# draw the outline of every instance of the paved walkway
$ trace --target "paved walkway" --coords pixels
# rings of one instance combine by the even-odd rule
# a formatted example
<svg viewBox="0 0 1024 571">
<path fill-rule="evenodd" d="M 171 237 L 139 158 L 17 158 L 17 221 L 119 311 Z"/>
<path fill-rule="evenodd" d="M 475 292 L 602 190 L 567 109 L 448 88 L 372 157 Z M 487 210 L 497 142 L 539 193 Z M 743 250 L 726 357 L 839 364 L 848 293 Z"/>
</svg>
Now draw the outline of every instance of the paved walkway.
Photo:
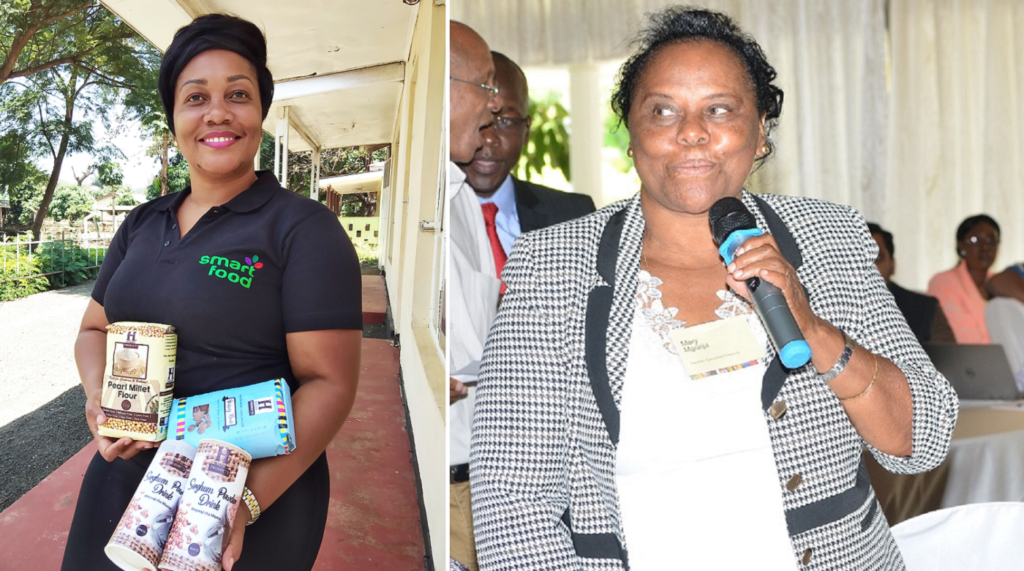
<svg viewBox="0 0 1024 571">
<path fill-rule="evenodd" d="M 73 357 L 73 348 L 94 284 L 94 279 L 77 286 L 35 294 L 22 299 L 0 303 L 0 403 L 0 427 L 14 420 L 39 408 L 80 383 Z"/>
</svg>

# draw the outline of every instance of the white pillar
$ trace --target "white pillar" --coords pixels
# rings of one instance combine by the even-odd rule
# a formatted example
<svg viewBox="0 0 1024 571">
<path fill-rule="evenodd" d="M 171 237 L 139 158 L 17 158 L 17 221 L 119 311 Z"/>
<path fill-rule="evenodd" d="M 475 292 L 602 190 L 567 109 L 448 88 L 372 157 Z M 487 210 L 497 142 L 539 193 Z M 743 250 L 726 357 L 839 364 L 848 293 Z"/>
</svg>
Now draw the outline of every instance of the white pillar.
<svg viewBox="0 0 1024 571">
<path fill-rule="evenodd" d="M 288 151 L 290 107 L 286 106 L 277 109 L 277 117 L 275 147 L 275 164 L 274 173 L 282 185 L 287 189 L 286 178 L 288 160 L 287 157 Z"/>
<path fill-rule="evenodd" d="M 598 208 L 606 205 L 602 184 L 602 153 L 604 134 L 601 109 L 601 95 L 599 81 L 599 66 L 595 64 L 583 64 L 570 67 L 570 106 L 571 128 L 570 151 L 571 181 L 574 192 L 590 195 Z"/>
<path fill-rule="evenodd" d="M 321 148 L 313 148 L 312 151 L 311 183 L 310 194 L 310 198 L 318 201 L 318 195 L 321 160 Z"/>
<path fill-rule="evenodd" d="M 282 171 L 280 180 L 282 185 L 286 188 L 288 188 L 287 182 L 288 164 L 289 138 L 290 131 L 289 127 L 290 123 L 290 107 L 284 107 L 284 128 L 282 150 Z"/>
<path fill-rule="evenodd" d="M 280 162 L 282 135 L 282 131 L 287 131 L 287 124 L 284 120 L 284 113 L 282 109 L 278 109 L 275 134 L 274 157 L 274 167 L 273 174 L 280 181 L 281 177 Z"/>
</svg>

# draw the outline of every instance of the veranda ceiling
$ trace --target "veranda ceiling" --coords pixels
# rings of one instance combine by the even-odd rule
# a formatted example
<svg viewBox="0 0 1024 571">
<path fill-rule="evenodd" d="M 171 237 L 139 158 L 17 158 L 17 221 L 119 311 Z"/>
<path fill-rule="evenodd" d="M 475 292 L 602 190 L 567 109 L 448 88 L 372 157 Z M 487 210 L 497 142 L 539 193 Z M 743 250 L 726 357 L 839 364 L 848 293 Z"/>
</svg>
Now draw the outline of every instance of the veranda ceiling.
<svg viewBox="0 0 1024 571">
<path fill-rule="evenodd" d="M 308 151 L 315 145 L 325 148 L 381 144 L 392 141 L 402 93 L 405 62 L 409 56 L 417 9 L 398 0 L 306 0 L 286 2 L 275 0 L 100 0 L 103 4 L 162 51 L 168 47 L 176 30 L 203 14 L 220 12 L 233 14 L 252 21 L 264 31 L 268 42 L 268 66 L 275 79 L 275 100 L 263 128 L 274 135 L 280 108 L 289 106 L 290 123 L 289 148 L 292 152 Z"/>
</svg>

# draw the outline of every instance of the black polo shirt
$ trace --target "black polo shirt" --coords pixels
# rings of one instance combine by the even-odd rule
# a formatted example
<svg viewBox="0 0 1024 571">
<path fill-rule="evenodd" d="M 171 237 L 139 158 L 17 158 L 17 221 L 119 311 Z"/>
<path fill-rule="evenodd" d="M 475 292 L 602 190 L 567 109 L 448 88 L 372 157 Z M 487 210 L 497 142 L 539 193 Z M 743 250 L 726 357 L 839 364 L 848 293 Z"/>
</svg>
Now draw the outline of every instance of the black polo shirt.
<svg viewBox="0 0 1024 571">
<path fill-rule="evenodd" d="M 355 251 L 337 216 L 320 203 L 285 190 L 268 170 L 259 172 L 257 182 L 223 206 L 211 208 L 182 239 L 175 213 L 192 188 L 147 202 L 133 210 L 114 236 L 91 296 L 104 307 L 108 322 L 127 321 L 166 323 L 176 327 L 178 339 L 175 397 L 183 397 L 280 378 L 287 379 L 293 393 L 297 388 L 287 355 L 286 333 L 330 329 L 362 329 L 360 267 Z"/>
</svg>

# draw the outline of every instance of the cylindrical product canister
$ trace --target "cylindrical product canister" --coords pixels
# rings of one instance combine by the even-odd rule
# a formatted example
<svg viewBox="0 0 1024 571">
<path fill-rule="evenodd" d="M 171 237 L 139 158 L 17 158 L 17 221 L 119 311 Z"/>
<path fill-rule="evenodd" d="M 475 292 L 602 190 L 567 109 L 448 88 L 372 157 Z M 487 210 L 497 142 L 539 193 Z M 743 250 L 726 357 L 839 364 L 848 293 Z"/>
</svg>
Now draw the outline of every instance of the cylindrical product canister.
<svg viewBox="0 0 1024 571">
<path fill-rule="evenodd" d="M 192 468 L 158 568 L 168 571 L 220 571 L 223 549 L 230 534 L 237 510 L 242 501 L 241 497 L 252 457 L 240 447 L 215 439 L 204 439 L 199 442 Z"/>
<path fill-rule="evenodd" d="M 104 551 L 110 560 L 125 571 L 156 571 L 175 513 L 186 487 L 197 449 L 181 441 L 167 440 L 162 443 L 113 534 Z"/>
</svg>

